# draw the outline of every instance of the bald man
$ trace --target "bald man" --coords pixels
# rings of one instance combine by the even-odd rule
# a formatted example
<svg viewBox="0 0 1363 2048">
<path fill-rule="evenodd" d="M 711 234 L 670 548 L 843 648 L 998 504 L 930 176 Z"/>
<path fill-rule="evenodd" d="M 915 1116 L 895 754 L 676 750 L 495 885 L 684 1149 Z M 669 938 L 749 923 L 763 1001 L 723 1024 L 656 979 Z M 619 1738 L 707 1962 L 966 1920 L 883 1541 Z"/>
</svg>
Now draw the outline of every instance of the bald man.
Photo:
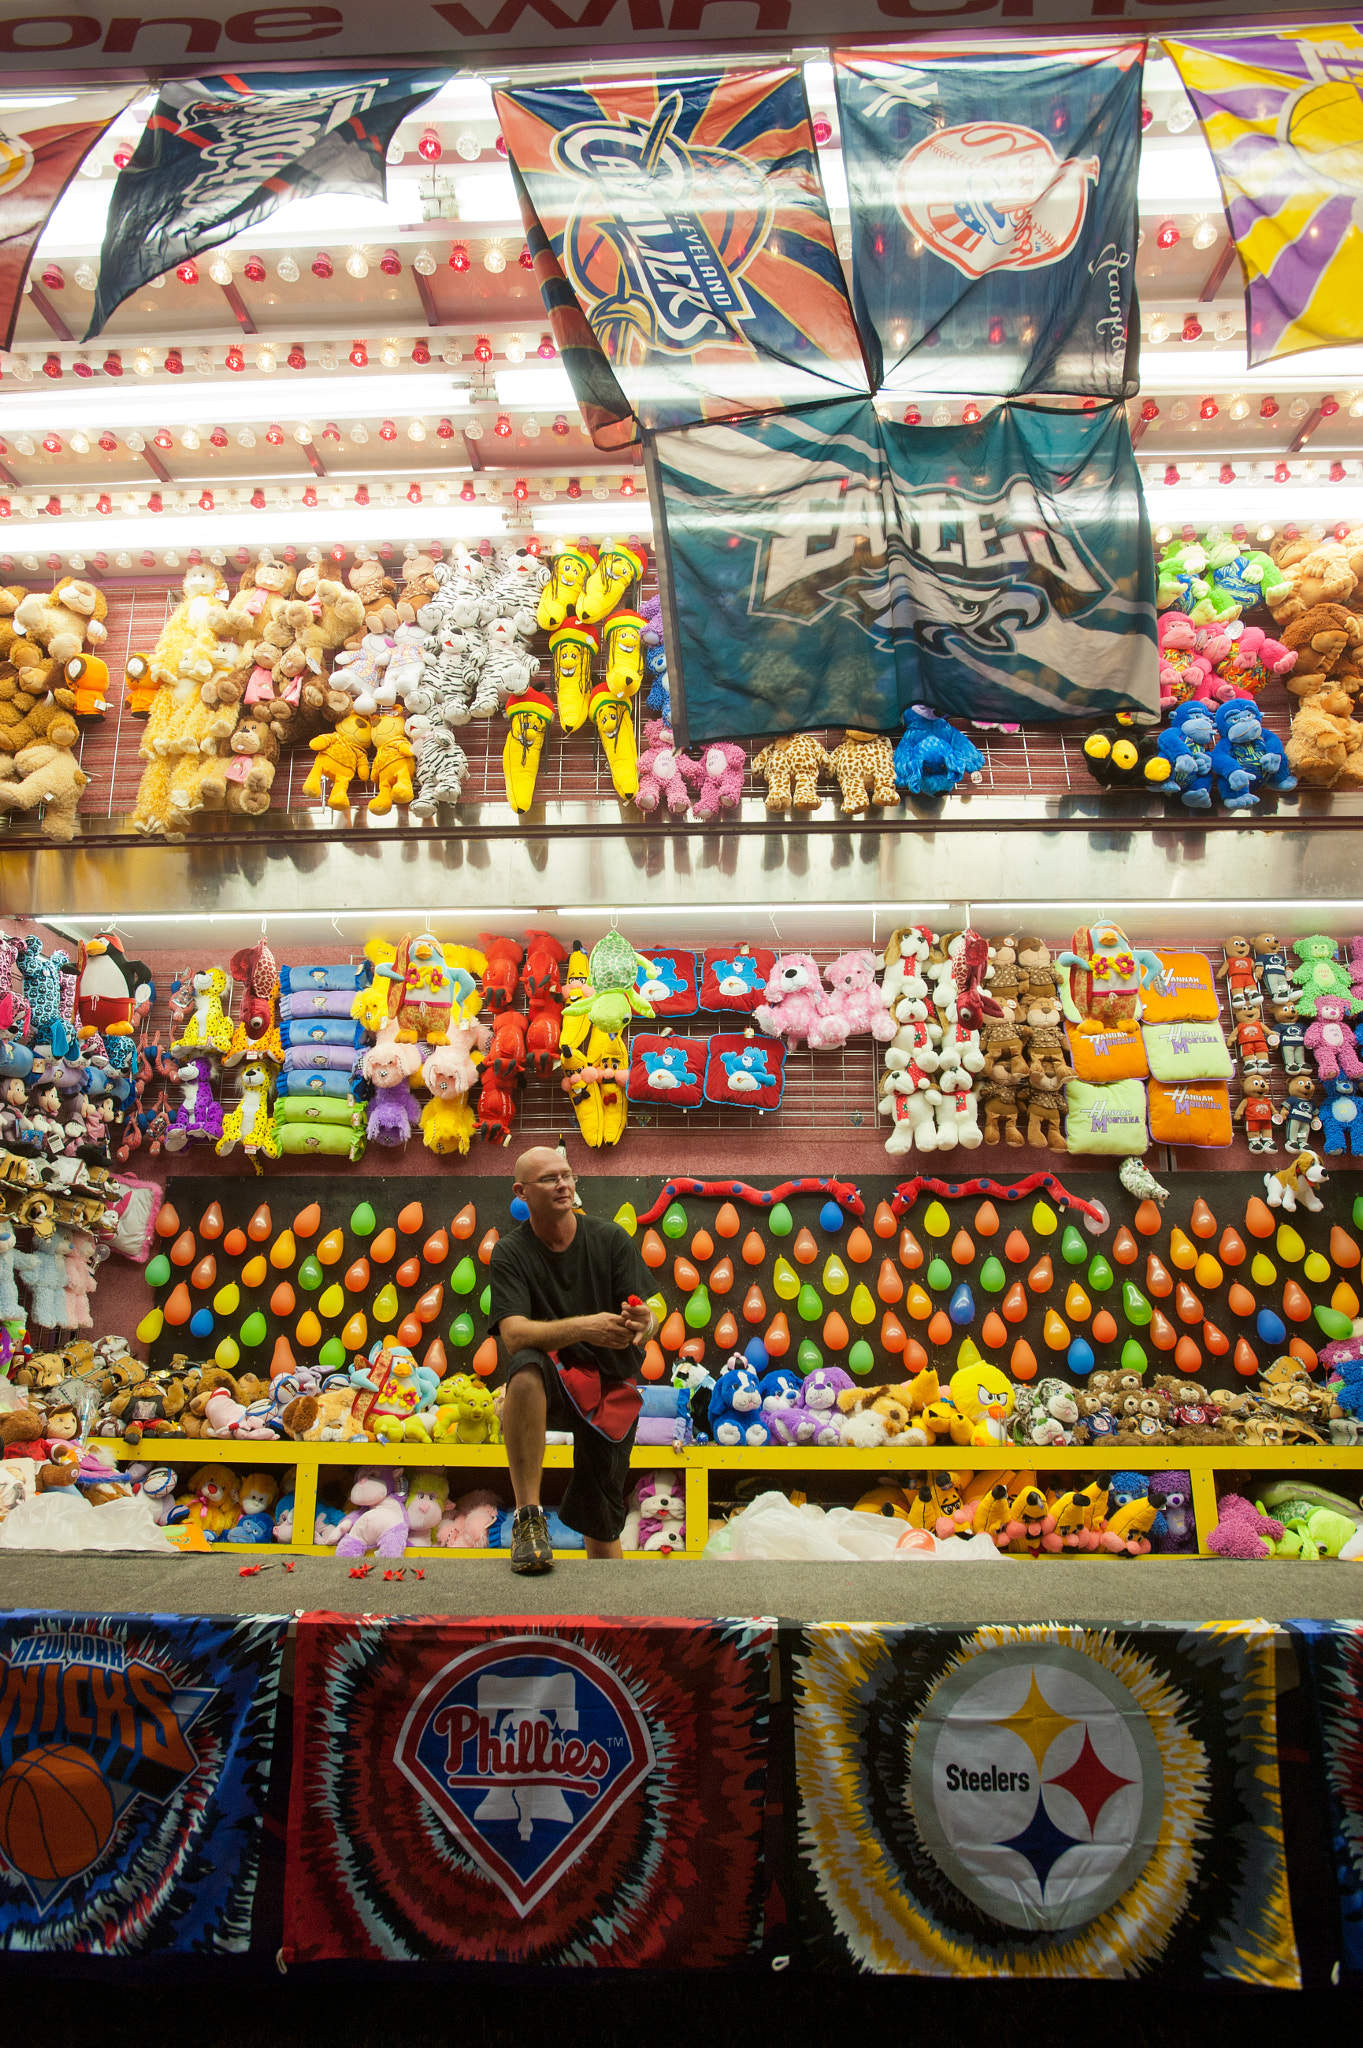
<svg viewBox="0 0 1363 2048">
<path fill-rule="evenodd" d="M 573 1433 L 573 1473 L 560 1510 L 564 1523 L 582 1533 L 588 1558 L 620 1558 L 630 1454 L 641 1401 L 635 1378 L 656 1321 L 642 1299 L 651 1284 L 634 1242 L 619 1225 L 587 1216 L 576 1207 L 576 1178 L 562 1153 L 542 1146 L 520 1155 L 512 1191 L 525 1201 L 530 1215 L 495 1245 L 490 1262 L 490 1329 L 499 1336 L 507 1358 L 502 1424 L 516 1504 L 511 1545 L 512 1570 L 531 1574 L 553 1569 L 553 1553 L 540 1496 L 546 1429 Z"/>
</svg>

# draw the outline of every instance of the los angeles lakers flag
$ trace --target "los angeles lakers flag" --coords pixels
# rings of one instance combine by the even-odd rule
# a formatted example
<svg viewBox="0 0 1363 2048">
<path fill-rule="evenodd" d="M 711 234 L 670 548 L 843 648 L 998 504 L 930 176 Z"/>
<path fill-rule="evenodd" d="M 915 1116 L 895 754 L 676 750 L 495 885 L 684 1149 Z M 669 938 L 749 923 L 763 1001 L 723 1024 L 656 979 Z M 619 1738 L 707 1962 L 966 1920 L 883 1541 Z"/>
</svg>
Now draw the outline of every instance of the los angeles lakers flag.
<svg viewBox="0 0 1363 2048">
<path fill-rule="evenodd" d="M 754 413 L 873 388 L 843 279 L 818 169 L 801 73 L 789 68 L 600 84 L 501 89 L 494 95 L 505 140 L 545 238 L 642 426 L 655 429 Z"/>
<path fill-rule="evenodd" d="M 1249 364 L 1253 365 L 1301 351 L 1363 339 L 1363 35 L 1353 23 L 1192 42 L 1165 41 L 1206 131 L 1220 182 L 1231 232 L 1245 270 Z"/>
</svg>

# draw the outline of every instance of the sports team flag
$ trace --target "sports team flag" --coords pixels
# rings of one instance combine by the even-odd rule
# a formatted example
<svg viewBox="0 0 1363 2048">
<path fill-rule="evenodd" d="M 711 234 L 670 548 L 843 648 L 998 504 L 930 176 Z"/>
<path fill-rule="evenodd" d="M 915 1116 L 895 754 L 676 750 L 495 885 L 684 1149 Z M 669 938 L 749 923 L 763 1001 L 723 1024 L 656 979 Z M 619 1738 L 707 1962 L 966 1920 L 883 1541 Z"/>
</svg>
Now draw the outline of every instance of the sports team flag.
<svg viewBox="0 0 1363 2048">
<path fill-rule="evenodd" d="M 853 231 L 854 303 L 863 332 L 875 332 L 884 356 L 886 392 L 1070 393 L 1120 399 L 1136 392 L 1139 337 L 1131 317 L 1135 271 L 1143 43 L 1097 44 L 1043 54 L 942 52 L 920 45 L 902 58 L 862 49 L 834 52 Z"/>
<path fill-rule="evenodd" d="M 143 284 L 258 224 L 285 202 L 326 192 L 386 196 L 386 150 L 400 123 L 440 89 L 451 72 L 404 71 L 374 77 L 340 71 L 265 73 L 162 81 L 156 106 L 131 161 L 119 174 L 111 198 L 94 307 L 85 340 L 99 333 L 117 306 Z"/>
<path fill-rule="evenodd" d="M 1245 272 L 1248 362 L 1257 365 L 1296 352 L 1363 339 L 1363 35 L 1357 25 L 1344 23 L 1190 42 L 1164 40 L 1203 125 L 1219 178 L 1231 232 Z"/>
<path fill-rule="evenodd" d="M 1356 1620 L 1324 1621 L 1294 1620 L 1286 1624 L 1308 1681 L 1318 1740 L 1315 1753 L 1323 1773 L 1325 1810 L 1337 1888 L 1339 1957 L 1353 1982 L 1363 1976 L 1363 1724 L 1360 1720 L 1360 1701 L 1363 1697 L 1363 1624 Z"/>
<path fill-rule="evenodd" d="M 291 1961 L 456 1959 L 468 1963 L 606 1968 L 711 1969 L 741 1965 L 762 1955 L 766 1888 L 764 1845 L 769 1667 L 775 1624 L 753 1621 L 542 1619 L 419 1620 L 310 1614 L 298 1622 L 292 1798 L 290 1802 L 284 1953 Z"/>
<path fill-rule="evenodd" d="M 0 116 L 0 347 L 8 349 L 12 343 L 25 280 L 36 247 L 50 215 L 82 163 L 112 123 L 136 97 L 141 88 L 133 84 L 109 93 L 77 94 L 65 105 L 27 109 L 17 99 Z"/>
<path fill-rule="evenodd" d="M 639 435 L 633 411 L 566 277 L 540 222 L 520 174 L 512 164 L 512 175 L 530 254 L 556 348 L 571 385 L 582 420 L 597 447 L 614 450 L 634 443 Z"/>
<path fill-rule="evenodd" d="M 9 1952 L 122 1957 L 174 1953 L 206 1956 L 244 1953 L 250 1941 L 287 1616 L 74 1615 L 19 1611 L 0 1619 L 0 1948 Z"/>
<path fill-rule="evenodd" d="M 495 98 L 504 138 L 549 247 L 642 425 L 649 428 L 770 410 L 841 392 L 873 389 L 849 302 L 818 170 L 801 72 L 785 68 L 600 84 L 498 88 Z"/>
<path fill-rule="evenodd" d="M 1227 1980 L 1251 1987 L 1300 1988 L 1300 1973 L 1288 1898 L 1277 1769 L 1274 1629 L 1250 1620 L 1192 1626 L 1045 1624 L 968 1630 L 823 1624 L 782 1631 L 781 1648 L 793 1719 L 792 1896 L 801 1961 L 820 1970 L 954 1978 Z"/>
<path fill-rule="evenodd" d="M 657 437 L 649 448 L 650 490 L 665 547 L 673 726 L 689 744 L 839 725 L 899 733 L 905 709 L 922 703 L 942 713 L 989 720 L 1049 720 L 1158 709 L 1155 588 L 1148 522 L 1123 408 L 1116 405 L 1090 412 L 1003 405 L 977 425 L 935 429 L 888 422 L 867 401 L 840 401 L 764 419 L 703 426 Z"/>
</svg>

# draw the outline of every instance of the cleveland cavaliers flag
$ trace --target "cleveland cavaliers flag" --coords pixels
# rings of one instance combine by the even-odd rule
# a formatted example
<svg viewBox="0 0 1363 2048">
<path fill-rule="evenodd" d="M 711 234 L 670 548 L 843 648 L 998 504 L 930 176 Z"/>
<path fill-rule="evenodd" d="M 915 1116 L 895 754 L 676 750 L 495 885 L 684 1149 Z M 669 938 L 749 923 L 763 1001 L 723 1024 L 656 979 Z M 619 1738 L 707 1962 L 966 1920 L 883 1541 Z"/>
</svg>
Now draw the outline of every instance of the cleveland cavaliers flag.
<svg viewBox="0 0 1363 2048">
<path fill-rule="evenodd" d="M 652 428 L 773 410 L 813 399 L 872 389 L 841 270 L 817 164 L 800 71 L 784 68 L 587 86 L 561 85 L 498 90 L 495 97 L 503 135 L 548 244 L 643 427 Z"/>
<path fill-rule="evenodd" d="M 1007 394 L 1029 392 L 1123 398 L 1135 393 L 1138 336 L 1132 314 L 1137 232 L 1137 180 L 1144 43 L 1131 41 L 1036 54 L 943 54 L 921 45 L 902 57 L 852 49 L 835 53 L 836 75 L 853 225 L 854 297 L 863 332 L 874 332 L 884 353 L 886 390 Z"/>
<path fill-rule="evenodd" d="M 81 164 L 111 124 L 136 96 L 140 88 L 131 85 L 109 93 L 79 94 L 59 106 L 26 108 L 17 99 L 0 116 L 0 347 L 11 347 L 25 279 L 38 241 L 50 215 Z"/>
</svg>

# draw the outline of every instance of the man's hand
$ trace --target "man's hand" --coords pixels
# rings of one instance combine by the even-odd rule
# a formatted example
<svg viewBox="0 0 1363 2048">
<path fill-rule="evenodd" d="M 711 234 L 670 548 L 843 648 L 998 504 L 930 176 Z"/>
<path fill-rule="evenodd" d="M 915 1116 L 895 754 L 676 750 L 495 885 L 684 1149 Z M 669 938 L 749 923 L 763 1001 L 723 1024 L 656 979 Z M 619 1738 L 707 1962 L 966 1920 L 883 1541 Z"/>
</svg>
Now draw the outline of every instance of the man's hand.
<svg viewBox="0 0 1363 2048">
<path fill-rule="evenodd" d="M 653 1314 L 648 1305 L 637 1297 L 631 1295 L 621 1306 L 621 1317 L 630 1331 L 630 1341 L 637 1344 L 645 1342 L 650 1334 L 653 1326 Z"/>
<path fill-rule="evenodd" d="M 580 1341 L 613 1350 L 629 1348 L 636 1340 L 630 1323 L 624 1314 L 601 1313 L 579 1319 Z"/>
</svg>

